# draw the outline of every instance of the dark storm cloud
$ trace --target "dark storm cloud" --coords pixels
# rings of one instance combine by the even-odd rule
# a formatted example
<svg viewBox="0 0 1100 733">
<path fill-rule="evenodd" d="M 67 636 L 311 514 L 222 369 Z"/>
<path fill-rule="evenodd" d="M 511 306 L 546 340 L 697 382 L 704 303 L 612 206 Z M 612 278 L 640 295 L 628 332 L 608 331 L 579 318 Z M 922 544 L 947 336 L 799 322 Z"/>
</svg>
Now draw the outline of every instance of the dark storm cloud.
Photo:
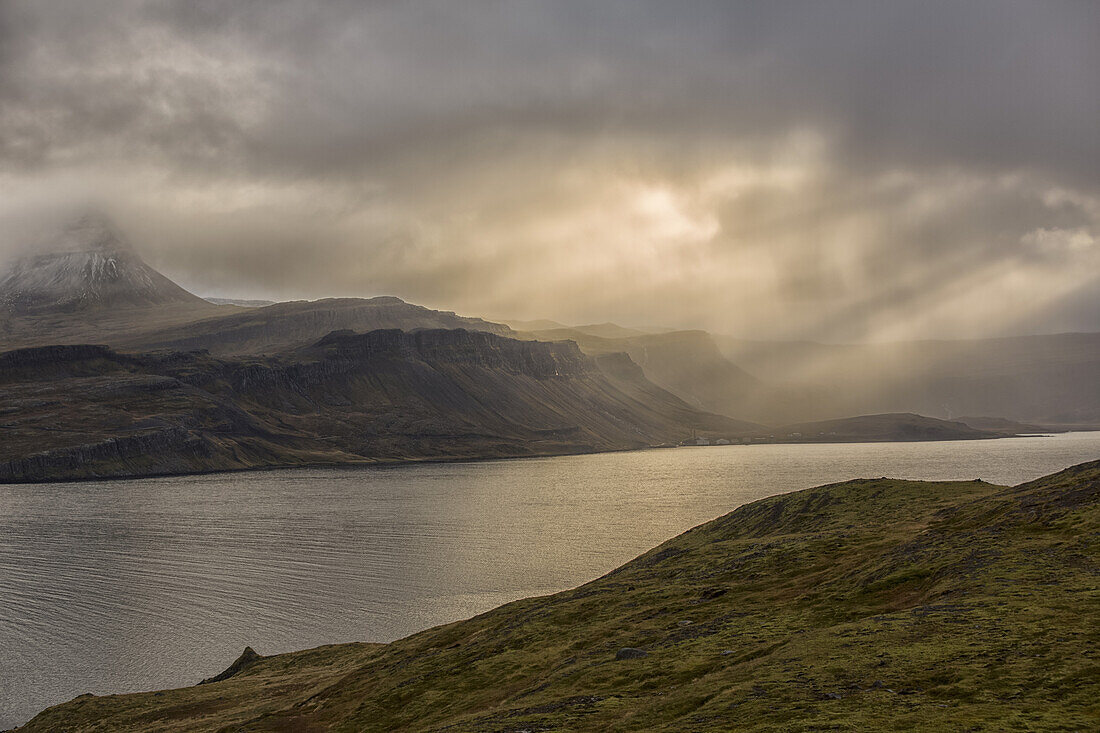
<svg viewBox="0 0 1100 733">
<path fill-rule="evenodd" d="M 419 143 L 435 148 L 491 128 L 550 131 L 566 135 L 623 130 L 670 135 L 690 142 L 697 135 L 769 136 L 778 128 L 812 124 L 833 132 L 854 158 L 974 161 L 993 166 L 1032 166 L 1090 179 L 1100 167 L 1095 70 L 1100 67 L 1100 9 L 1093 3 L 929 2 L 916 3 L 788 2 L 750 4 L 603 2 L 508 3 L 179 2 L 8 3 L 4 9 L 5 47 L 15 38 L 15 54 L 4 54 L 5 77 L 16 81 L 15 113 L 35 113 L 54 133 L 38 147 L 67 148 L 123 138 L 174 157 L 208 147 L 235 162 L 245 146 L 252 166 L 321 175 L 330 167 L 361 166 Z M 240 103 L 263 104 L 263 114 L 242 131 Z"/>
<path fill-rule="evenodd" d="M 600 320 L 610 317 L 734 329 L 772 319 L 799 333 L 851 317 L 860 323 L 830 333 L 857 336 L 881 332 L 879 314 L 922 305 L 933 282 L 940 298 L 953 292 L 950 261 L 1008 284 L 1015 276 L 1002 268 L 1079 267 L 1095 262 L 1100 186 L 1100 40 L 1100 5 L 1088 2 L 613 2 L 216 2 L 209 0 L 50 2 L 0 0 L 0 182 L 10 191 L 66 192 L 86 181 L 118 202 L 161 262 L 192 287 L 299 296 L 385 292 L 488 313 Z M 783 306 L 761 307 L 762 302 L 820 301 L 821 321 Z M 913 328 L 943 329 L 946 316 L 928 307 Z M 1012 328 L 983 313 L 971 327 Z M 1077 313 L 1086 313 L 1075 283 L 1066 280 Z M 733 310 L 745 320 L 722 321 L 713 314 Z"/>
</svg>

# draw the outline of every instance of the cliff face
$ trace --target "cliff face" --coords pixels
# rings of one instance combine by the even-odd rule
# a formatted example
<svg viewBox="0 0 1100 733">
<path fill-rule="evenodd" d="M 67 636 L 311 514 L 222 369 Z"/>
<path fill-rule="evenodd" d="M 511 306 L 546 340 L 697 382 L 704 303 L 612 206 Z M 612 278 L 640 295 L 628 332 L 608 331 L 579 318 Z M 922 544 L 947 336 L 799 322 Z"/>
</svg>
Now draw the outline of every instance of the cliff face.
<svg viewBox="0 0 1100 733">
<path fill-rule="evenodd" d="M 681 440 L 692 432 L 731 434 L 743 427 L 733 420 L 698 411 L 644 379 L 640 371 L 622 368 L 608 376 L 573 344 L 526 342 L 482 332 L 461 330 L 379 331 L 362 334 L 333 332 L 313 344 L 278 357 L 218 358 L 201 351 L 122 354 L 101 346 L 42 347 L 0 354 L 0 427 L 6 440 L 0 446 L 0 481 L 20 481 L 159 474 L 311 463 L 366 463 L 382 461 L 516 456 L 633 448 Z"/>
<path fill-rule="evenodd" d="M 753 413 L 746 408 L 748 397 L 761 388 L 760 381 L 723 357 L 710 334 L 702 331 L 679 331 L 657 334 L 642 334 L 609 324 L 578 328 L 565 328 L 534 332 L 529 335 L 543 341 L 558 341 L 564 339 L 575 341 L 586 354 L 598 356 L 619 352 L 627 354 L 643 371 L 647 378 L 697 408 L 731 416 L 743 417 Z"/>
<path fill-rule="evenodd" d="M 167 473 L 192 470 L 213 458 L 215 452 L 208 439 L 201 435 L 192 434 L 182 426 L 108 438 L 99 442 L 58 448 L 0 463 L 0 481 L 17 481 L 38 476 L 63 475 L 74 477 L 91 477 L 98 474 L 87 469 L 92 466 L 111 466 L 124 467 L 129 472 L 138 472 L 139 464 L 152 473 Z"/>
<path fill-rule="evenodd" d="M 410 333 L 394 328 L 362 334 L 347 331 L 330 333 L 313 345 L 296 353 L 306 357 L 313 356 L 327 362 L 342 362 L 354 366 L 384 360 L 415 360 L 435 364 L 466 365 L 498 370 L 539 379 L 555 377 L 582 377 L 594 371 L 594 362 L 585 358 L 575 343 L 568 342 L 553 344 L 504 338 L 485 332 L 462 330 L 421 330 Z"/>
</svg>

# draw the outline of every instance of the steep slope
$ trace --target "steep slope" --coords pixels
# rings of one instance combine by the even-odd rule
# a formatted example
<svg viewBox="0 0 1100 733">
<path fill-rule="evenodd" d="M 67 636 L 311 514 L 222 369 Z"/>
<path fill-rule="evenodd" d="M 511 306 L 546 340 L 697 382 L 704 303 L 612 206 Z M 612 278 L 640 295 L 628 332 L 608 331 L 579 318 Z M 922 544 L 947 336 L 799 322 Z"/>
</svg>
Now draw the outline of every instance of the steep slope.
<svg viewBox="0 0 1100 733">
<path fill-rule="evenodd" d="M 218 359 L 202 352 L 119 353 L 103 346 L 56 346 L 0 353 L 0 481 L 16 481 L 146 475 L 314 463 L 341 464 L 404 460 L 518 456 L 633 448 L 682 440 L 694 430 L 711 435 L 736 432 L 737 422 L 694 409 L 635 374 L 620 369 L 612 380 L 573 345 L 523 342 L 482 332 L 459 330 L 379 331 L 362 334 L 335 332 L 311 346 L 274 358 Z"/>
<path fill-rule="evenodd" d="M 0 281 L 0 307 L 13 314 L 29 314 L 96 309 L 173 304 L 193 305 L 202 301 L 148 266 L 134 250 L 114 224 L 102 214 L 88 213 L 66 225 L 53 240 L 41 244 L 35 252 L 18 259 Z"/>
<path fill-rule="evenodd" d="M 683 534 L 596 581 L 563 593 L 511 603 L 472 619 L 435 628 L 384 646 L 342 645 L 260 659 L 222 682 L 171 691 L 102 697 L 84 696 L 45 711 L 20 729 L 26 733 L 57 730 L 208 731 L 504 731 L 537 730 L 604 731 L 661 730 L 721 731 L 854 730 L 1095 730 L 1100 720 L 1096 646 L 1100 639 L 1097 534 L 1100 530 L 1100 461 L 1009 489 L 976 481 L 939 483 L 870 479 L 825 486 L 760 500 Z"/>
<path fill-rule="evenodd" d="M 566 329 L 532 332 L 530 336 L 544 341 L 574 340 L 584 352 L 594 355 L 623 352 L 642 368 L 647 378 L 698 408 L 742 419 L 759 420 L 747 407 L 752 395 L 761 388 L 760 381 L 722 356 L 710 335 L 702 331 L 681 331 L 610 338 L 579 329 Z M 610 323 L 586 328 L 604 333 L 621 333 L 627 331 Z"/>
</svg>

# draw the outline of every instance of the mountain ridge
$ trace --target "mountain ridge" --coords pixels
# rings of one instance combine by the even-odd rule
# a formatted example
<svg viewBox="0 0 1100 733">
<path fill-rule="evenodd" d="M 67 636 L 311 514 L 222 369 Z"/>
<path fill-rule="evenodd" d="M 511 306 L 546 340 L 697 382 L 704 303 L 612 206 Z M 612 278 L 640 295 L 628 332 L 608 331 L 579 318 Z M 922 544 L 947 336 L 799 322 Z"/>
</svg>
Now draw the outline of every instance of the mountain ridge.
<svg viewBox="0 0 1100 733">
<path fill-rule="evenodd" d="M 412 332 L 390 329 L 362 333 L 334 332 L 307 347 L 273 357 L 218 357 L 202 351 L 118 352 L 105 346 L 50 346 L 0 353 L 0 404 L 5 440 L 0 446 L 0 481 L 10 482 L 172 474 L 297 465 L 346 465 L 415 460 L 448 460 L 558 454 L 636 448 L 680 441 L 695 431 L 711 435 L 733 434 L 747 427 L 744 423 L 697 410 L 629 370 L 609 376 L 574 344 L 522 341 L 479 331 L 428 329 Z"/>
</svg>

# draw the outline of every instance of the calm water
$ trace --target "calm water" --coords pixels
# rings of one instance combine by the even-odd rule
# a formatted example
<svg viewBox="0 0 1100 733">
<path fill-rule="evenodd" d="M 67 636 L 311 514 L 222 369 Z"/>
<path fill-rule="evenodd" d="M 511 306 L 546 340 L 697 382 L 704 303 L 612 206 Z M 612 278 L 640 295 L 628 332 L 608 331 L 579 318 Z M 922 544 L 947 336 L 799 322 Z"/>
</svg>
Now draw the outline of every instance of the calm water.
<svg viewBox="0 0 1100 733">
<path fill-rule="evenodd" d="M 122 482 L 0 486 L 0 729 L 21 723 L 41 709 L 89 691 L 96 694 L 189 685 L 226 667 L 247 644 L 266 654 L 349 640 L 389 641 L 430 626 L 476 614 L 510 600 L 571 587 L 598 576 L 684 530 L 758 498 L 848 478 L 878 476 L 931 479 L 982 479 L 998 483 L 1017 483 L 1100 456 L 1099 432 L 993 441 L 887 444 L 731 446 L 381 469 L 297 470 Z"/>
</svg>

